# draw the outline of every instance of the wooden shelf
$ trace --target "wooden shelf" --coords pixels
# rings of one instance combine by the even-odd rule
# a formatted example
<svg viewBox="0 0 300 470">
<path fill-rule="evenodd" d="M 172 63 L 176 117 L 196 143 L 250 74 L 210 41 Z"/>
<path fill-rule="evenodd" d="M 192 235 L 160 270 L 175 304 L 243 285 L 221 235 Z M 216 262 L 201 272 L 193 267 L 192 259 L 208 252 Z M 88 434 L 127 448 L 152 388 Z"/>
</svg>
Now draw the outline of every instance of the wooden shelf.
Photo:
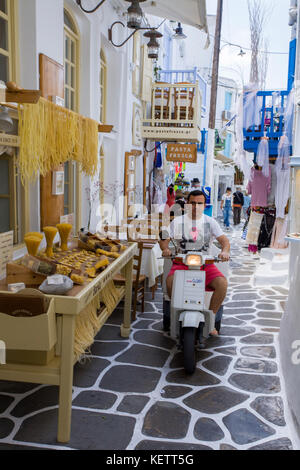
<svg viewBox="0 0 300 470">
<path fill-rule="evenodd" d="M 41 96 L 41 91 L 39 90 L 28 90 L 12 91 L 6 90 L 6 102 L 21 103 L 36 104 L 39 100 Z"/>
</svg>

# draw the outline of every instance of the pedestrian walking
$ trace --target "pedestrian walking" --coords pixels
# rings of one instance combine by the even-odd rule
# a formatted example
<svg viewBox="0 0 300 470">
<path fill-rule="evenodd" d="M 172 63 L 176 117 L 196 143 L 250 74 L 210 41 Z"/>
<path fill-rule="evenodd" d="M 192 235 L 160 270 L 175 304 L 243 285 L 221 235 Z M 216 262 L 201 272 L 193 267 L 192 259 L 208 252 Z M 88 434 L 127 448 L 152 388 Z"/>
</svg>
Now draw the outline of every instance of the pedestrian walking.
<svg viewBox="0 0 300 470">
<path fill-rule="evenodd" d="M 242 192 L 241 193 L 241 188 L 238 187 L 236 191 L 233 195 L 233 218 L 234 224 L 235 226 L 240 224 L 241 222 L 241 214 L 242 208 L 244 204 L 244 196 Z"/>
<path fill-rule="evenodd" d="M 230 217 L 232 210 L 233 200 L 232 191 L 230 187 L 226 188 L 226 192 L 222 197 L 221 206 L 221 210 L 223 210 L 224 224 L 227 230 L 229 230 L 230 224 Z"/>
<path fill-rule="evenodd" d="M 251 197 L 246 190 L 244 196 L 243 213 L 245 219 L 246 221 L 248 217 L 248 213 L 247 212 L 250 206 L 251 202 Z"/>
</svg>

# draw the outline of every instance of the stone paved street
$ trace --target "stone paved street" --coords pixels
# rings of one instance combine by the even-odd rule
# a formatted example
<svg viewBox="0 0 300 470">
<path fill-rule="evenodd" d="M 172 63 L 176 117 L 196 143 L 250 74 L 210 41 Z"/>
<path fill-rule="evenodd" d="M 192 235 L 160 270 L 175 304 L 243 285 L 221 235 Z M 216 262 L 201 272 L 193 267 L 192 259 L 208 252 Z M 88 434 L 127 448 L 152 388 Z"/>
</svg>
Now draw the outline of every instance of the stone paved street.
<svg viewBox="0 0 300 470">
<path fill-rule="evenodd" d="M 182 367 L 182 357 L 171 338 L 162 332 L 162 290 L 157 290 L 154 302 L 148 292 L 145 313 L 139 314 L 133 326 L 129 340 L 119 337 L 119 326 L 122 320 L 122 312 L 119 307 L 97 336 L 89 357 L 84 363 L 75 365 L 71 440 L 66 446 L 56 443 L 58 387 L 0 381 L 0 449 L 40 448 L 53 449 L 124 449 L 177 450 L 276 449 L 289 450 L 299 448 L 287 406 L 279 359 L 278 335 L 282 313 L 281 303 L 286 299 L 288 291 L 280 286 L 253 288 L 253 275 L 257 261 L 249 255 L 236 231 L 232 235 L 232 253 L 230 286 L 225 304 L 221 337 L 207 339 L 206 349 L 198 353 L 197 371 L 191 376 L 186 376 Z"/>
</svg>

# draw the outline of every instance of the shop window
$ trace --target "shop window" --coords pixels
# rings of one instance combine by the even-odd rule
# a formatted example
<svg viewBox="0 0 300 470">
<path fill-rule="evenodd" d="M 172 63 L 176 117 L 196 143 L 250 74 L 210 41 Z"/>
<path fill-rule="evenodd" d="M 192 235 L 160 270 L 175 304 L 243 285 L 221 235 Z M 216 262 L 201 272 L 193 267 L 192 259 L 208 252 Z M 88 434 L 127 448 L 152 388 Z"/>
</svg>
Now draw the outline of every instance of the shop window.
<svg viewBox="0 0 300 470">
<path fill-rule="evenodd" d="M 73 111 L 78 112 L 79 90 L 78 82 L 79 72 L 79 38 L 78 29 L 70 13 L 64 8 L 64 68 L 65 72 L 64 79 L 65 107 Z M 64 215 L 73 213 L 78 220 L 78 213 L 76 213 L 76 205 L 75 201 L 77 200 L 76 191 L 76 184 L 78 169 L 73 162 L 69 161 L 64 164 L 65 180 L 64 203 Z"/>
<path fill-rule="evenodd" d="M 16 68 L 15 59 L 15 53 L 14 49 L 16 31 L 14 25 L 14 0 L 0 0 L 0 80 L 6 82 L 10 80 L 16 79 L 15 66 Z"/>
<path fill-rule="evenodd" d="M 11 231 L 14 231 L 14 244 L 17 244 L 21 242 L 23 236 L 22 229 L 23 226 L 22 215 L 24 216 L 24 207 L 22 207 L 22 203 L 24 203 L 24 190 L 21 184 L 19 174 L 18 176 L 16 161 L 16 150 L 13 150 L 9 153 L 3 153 L 0 157 L 0 215 L 1 213 L 0 222 L 0 233 Z"/>
<path fill-rule="evenodd" d="M 105 123 L 106 121 L 106 104 L 107 82 L 107 64 L 105 55 L 103 50 L 101 48 L 100 57 L 100 109 L 100 122 Z"/>
</svg>

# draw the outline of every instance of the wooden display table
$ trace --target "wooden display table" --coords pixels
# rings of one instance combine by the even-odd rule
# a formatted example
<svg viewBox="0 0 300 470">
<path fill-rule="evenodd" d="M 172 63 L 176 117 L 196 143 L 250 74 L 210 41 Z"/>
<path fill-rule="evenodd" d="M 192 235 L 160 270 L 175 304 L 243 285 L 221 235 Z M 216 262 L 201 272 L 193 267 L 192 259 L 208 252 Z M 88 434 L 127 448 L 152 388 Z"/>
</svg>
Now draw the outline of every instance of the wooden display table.
<svg viewBox="0 0 300 470">
<path fill-rule="evenodd" d="M 58 442 L 65 443 L 70 440 L 72 399 L 73 367 L 76 362 L 74 355 L 74 340 L 76 319 L 80 314 L 106 286 L 121 269 L 126 281 L 125 287 L 119 288 L 119 295 L 115 307 L 125 295 L 124 318 L 120 333 L 122 337 L 129 337 L 130 331 L 132 291 L 132 273 L 133 257 L 135 253 L 137 244 L 131 242 L 128 247 L 119 257 L 91 282 L 85 286 L 77 286 L 70 290 L 67 295 L 61 296 L 52 295 L 47 297 L 53 298 L 55 303 L 55 311 L 57 323 L 58 341 L 58 355 L 45 366 L 37 365 L 8 363 L 0 366 L 0 380 L 16 381 L 43 384 L 55 385 L 59 386 L 58 432 L 57 437 Z M 105 308 L 100 314 L 101 328 L 112 312 Z M 4 279 L 0 286 L 1 292 L 8 292 Z"/>
</svg>

